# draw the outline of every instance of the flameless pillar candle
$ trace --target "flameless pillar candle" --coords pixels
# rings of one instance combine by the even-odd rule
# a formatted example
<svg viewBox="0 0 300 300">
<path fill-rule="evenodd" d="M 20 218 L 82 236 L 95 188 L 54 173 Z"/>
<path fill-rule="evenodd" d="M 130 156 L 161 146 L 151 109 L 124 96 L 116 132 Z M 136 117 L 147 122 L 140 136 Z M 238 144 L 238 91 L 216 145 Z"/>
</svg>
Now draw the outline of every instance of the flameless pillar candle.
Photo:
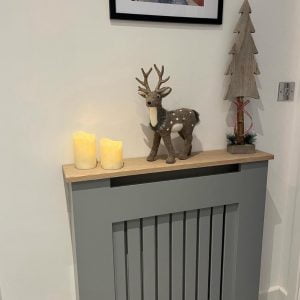
<svg viewBox="0 0 300 300">
<path fill-rule="evenodd" d="M 95 168 L 97 164 L 96 149 L 96 136 L 82 131 L 80 131 L 73 134 L 74 156 L 75 164 L 76 168 L 81 169 L 90 169 Z"/>
<path fill-rule="evenodd" d="M 103 169 L 112 170 L 119 169 L 123 167 L 123 145 L 121 141 L 114 141 L 107 138 L 105 138 L 100 140 L 100 157 L 101 165 Z"/>
</svg>

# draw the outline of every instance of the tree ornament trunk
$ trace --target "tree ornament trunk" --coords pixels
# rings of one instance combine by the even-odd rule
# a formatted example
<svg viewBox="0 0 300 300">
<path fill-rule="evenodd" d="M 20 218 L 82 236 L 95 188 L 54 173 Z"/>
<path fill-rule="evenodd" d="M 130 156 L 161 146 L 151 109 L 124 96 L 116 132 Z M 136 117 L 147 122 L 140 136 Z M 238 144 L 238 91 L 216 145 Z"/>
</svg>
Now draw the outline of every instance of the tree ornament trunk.
<svg viewBox="0 0 300 300">
<path fill-rule="evenodd" d="M 237 110 L 237 133 L 236 131 L 237 143 L 239 145 L 243 145 L 245 144 L 244 131 L 245 133 L 244 126 L 244 109 L 238 109 L 242 107 L 243 107 L 244 97 L 238 97 L 237 100 L 239 107 Z"/>
</svg>

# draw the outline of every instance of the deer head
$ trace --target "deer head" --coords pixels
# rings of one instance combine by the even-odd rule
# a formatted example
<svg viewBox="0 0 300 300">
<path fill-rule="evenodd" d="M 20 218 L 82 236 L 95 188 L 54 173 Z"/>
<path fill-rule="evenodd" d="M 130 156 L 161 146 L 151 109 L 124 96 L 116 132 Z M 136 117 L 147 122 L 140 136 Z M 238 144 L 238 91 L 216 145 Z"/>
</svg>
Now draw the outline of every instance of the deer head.
<svg viewBox="0 0 300 300">
<path fill-rule="evenodd" d="M 144 81 L 141 80 L 137 78 L 136 79 L 142 86 L 143 87 L 139 86 L 138 90 L 140 95 L 146 99 L 146 105 L 149 107 L 157 107 L 161 106 L 162 98 L 163 98 L 170 94 L 172 90 L 170 87 L 161 87 L 162 84 L 167 82 L 170 78 L 170 77 L 163 79 L 164 70 L 164 66 L 162 66 L 161 72 L 158 68 L 154 63 L 154 67 L 158 75 L 159 79 L 159 80 L 155 89 L 155 90 L 151 91 L 148 81 L 148 77 L 152 71 L 152 67 L 148 72 L 145 72 L 143 68 L 141 69 L 144 77 Z"/>
</svg>

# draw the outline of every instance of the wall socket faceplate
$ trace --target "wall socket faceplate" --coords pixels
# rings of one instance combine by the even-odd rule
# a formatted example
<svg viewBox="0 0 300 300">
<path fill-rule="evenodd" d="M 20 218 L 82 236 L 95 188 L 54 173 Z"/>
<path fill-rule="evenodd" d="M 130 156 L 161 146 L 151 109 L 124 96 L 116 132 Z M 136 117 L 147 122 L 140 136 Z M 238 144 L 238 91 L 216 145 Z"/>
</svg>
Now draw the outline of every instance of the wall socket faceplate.
<svg viewBox="0 0 300 300">
<path fill-rule="evenodd" d="M 295 86 L 295 82 L 281 82 L 279 83 L 278 96 L 278 101 L 292 101 L 294 100 Z"/>
</svg>

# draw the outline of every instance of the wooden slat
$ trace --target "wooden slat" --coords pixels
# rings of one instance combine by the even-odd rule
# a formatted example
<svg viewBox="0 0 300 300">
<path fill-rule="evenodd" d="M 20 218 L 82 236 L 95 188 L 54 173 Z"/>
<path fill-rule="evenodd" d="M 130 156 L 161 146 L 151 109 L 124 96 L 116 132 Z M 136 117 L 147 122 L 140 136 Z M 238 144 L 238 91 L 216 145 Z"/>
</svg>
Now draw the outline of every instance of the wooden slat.
<svg viewBox="0 0 300 300">
<path fill-rule="evenodd" d="M 120 222 L 113 225 L 113 239 L 114 261 L 115 283 L 115 295 L 116 300 L 127 300 L 127 293 L 126 272 L 127 274 L 126 268 L 126 264 L 125 259 L 126 255 L 125 248 L 125 233 L 124 222 Z"/>
<path fill-rule="evenodd" d="M 237 232 L 238 228 L 237 219 L 237 211 L 238 205 L 226 205 L 225 224 L 224 250 L 223 259 L 223 274 L 222 295 L 222 299 L 226 300 L 227 299 L 235 300 L 235 292 L 236 266 L 237 244 Z"/>
<path fill-rule="evenodd" d="M 186 212 L 185 239 L 185 300 L 194 300 L 196 293 L 196 282 L 197 262 L 196 258 L 197 248 L 197 223 L 198 211 L 192 211 Z"/>
<path fill-rule="evenodd" d="M 155 299 L 156 291 L 156 260 L 155 237 L 155 217 L 151 217 L 149 218 L 144 218 L 142 223 L 143 225 L 143 264 L 144 296 L 143 300 L 151 300 Z"/>
<path fill-rule="evenodd" d="M 142 275 L 141 262 L 141 239 L 140 220 L 133 220 L 127 222 L 127 228 L 128 250 L 128 258 L 127 262 L 128 270 L 128 292 L 130 300 L 140 300 L 142 296 L 142 278 L 141 273 Z"/>
<path fill-rule="evenodd" d="M 124 160 L 124 168 L 117 170 L 104 170 L 98 165 L 95 169 L 87 170 L 77 170 L 74 165 L 67 165 L 63 166 L 64 177 L 66 182 L 76 182 L 111 178 L 125 176 L 147 174 L 152 173 L 172 171 L 186 169 L 198 168 L 234 164 L 239 164 L 260 161 L 270 160 L 274 158 L 274 155 L 259 151 L 253 154 L 236 154 L 232 155 L 225 150 L 213 150 L 194 154 L 187 160 L 177 160 L 175 164 L 166 164 L 164 159 L 159 159 L 154 162 L 149 162 L 144 158 L 132 158 Z"/>
<path fill-rule="evenodd" d="M 209 272 L 210 250 L 210 243 L 211 213 L 211 209 L 202 209 L 199 213 L 199 221 L 198 252 L 198 300 L 208 300 L 209 290 Z"/>
<path fill-rule="evenodd" d="M 158 274 L 158 290 L 157 292 L 158 296 L 158 300 L 164 300 L 169 299 L 170 293 L 170 215 L 157 216 L 157 252 Z"/>
<path fill-rule="evenodd" d="M 184 250 L 183 252 L 184 243 L 183 239 L 184 237 L 183 230 L 184 212 L 172 214 L 172 292 L 172 300 L 182 300 L 183 292 L 183 256 Z"/>
<path fill-rule="evenodd" d="M 213 208 L 212 215 L 211 243 L 211 258 L 210 281 L 210 300 L 220 300 L 221 283 L 222 271 L 222 255 L 223 233 L 223 217 L 224 207 L 222 206 Z"/>
</svg>

